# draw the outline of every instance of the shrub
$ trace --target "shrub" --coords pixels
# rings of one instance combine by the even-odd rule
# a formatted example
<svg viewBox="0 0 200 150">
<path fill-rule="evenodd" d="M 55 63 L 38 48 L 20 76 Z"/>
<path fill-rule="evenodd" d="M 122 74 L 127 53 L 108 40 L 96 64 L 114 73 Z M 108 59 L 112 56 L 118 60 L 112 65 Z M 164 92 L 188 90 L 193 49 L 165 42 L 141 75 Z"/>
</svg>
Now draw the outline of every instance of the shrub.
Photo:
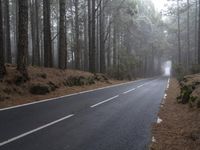
<svg viewBox="0 0 200 150">
<path fill-rule="evenodd" d="M 38 84 L 32 84 L 30 88 L 30 93 L 36 95 L 44 95 L 50 92 L 51 91 L 51 87 L 49 87 L 49 86 L 45 84 L 46 85 Z"/>
</svg>

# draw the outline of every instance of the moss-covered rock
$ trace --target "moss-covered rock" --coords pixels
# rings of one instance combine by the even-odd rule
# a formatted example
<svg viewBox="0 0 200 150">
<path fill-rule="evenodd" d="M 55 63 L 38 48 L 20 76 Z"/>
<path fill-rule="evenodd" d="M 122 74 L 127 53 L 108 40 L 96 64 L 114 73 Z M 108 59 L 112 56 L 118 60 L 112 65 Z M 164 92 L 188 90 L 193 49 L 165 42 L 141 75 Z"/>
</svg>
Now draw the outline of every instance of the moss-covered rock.
<svg viewBox="0 0 200 150">
<path fill-rule="evenodd" d="M 14 77 L 14 81 L 15 85 L 19 86 L 20 85 L 28 81 L 30 79 L 28 79 L 19 73 L 17 73 Z"/>
<path fill-rule="evenodd" d="M 51 87 L 49 85 L 43 84 L 45 85 L 41 84 L 32 84 L 30 87 L 30 93 L 36 95 L 44 95 L 50 92 L 51 92 Z"/>
<path fill-rule="evenodd" d="M 64 85 L 70 87 L 75 86 L 79 86 L 88 85 L 95 84 L 95 78 L 92 76 L 87 77 L 79 76 L 71 76 L 66 79 L 65 80 L 63 83 Z"/>
<path fill-rule="evenodd" d="M 51 91 L 55 91 L 58 87 L 57 85 L 50 81 L 49 83 L 48 81 L 48 86 L 50 87 Z"/>
<path fill-rule="evenodd" d="M 87 78 L 88 84 L 89 85 L 95 84 L 95 80 L 94 76 L 89 77 Z"/>
<path fill-rule="evenodd" d="M 198 108 L 200 107 L 200 96 L 199 98 L 200 92 L 200 79 L 198 74 L 196 75 L 191 75 L 183 77 L 183 79 L 179 82 L 180 84 L 181 90 L 180 94 L 177 98 L 177 101 L 180 103 L 185 104 L 189 103 L 189 106 L 195 108 L 193 107 Z"/>
<path fill-rule="evenodd" d="M 180 94 L 181 98 L 180 96 L 181 100 L 180 102 L 184 104 L 188 103 L 190 98 L 190 96 L 193 90 L 192 86 L 183 86 L 181 89 L 181 96 Z"/>
<path fill-rule="evenodd" d="M 97 73 L 94 75 L 94 79 L 101 82 L 107 82 L 109 80 L 107 76 L 105 74 Z"/>
</svg>

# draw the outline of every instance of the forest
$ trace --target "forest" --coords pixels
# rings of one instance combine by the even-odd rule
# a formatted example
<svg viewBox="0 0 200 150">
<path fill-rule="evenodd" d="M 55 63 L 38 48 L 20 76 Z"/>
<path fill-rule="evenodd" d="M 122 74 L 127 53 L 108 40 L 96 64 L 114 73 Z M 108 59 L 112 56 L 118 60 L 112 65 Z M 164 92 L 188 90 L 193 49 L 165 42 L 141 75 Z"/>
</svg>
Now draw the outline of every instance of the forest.
<svg viewBox="0 0 200 150">
<path fill-rule="evenodd" d="M 30 65 L 34 66 L 53 67 L 63 69 L 74 69 L 88 71 L 94 73 L 98 72 L 110 74 L 112 76 L 121 79 L 126 78 L 130 79 L 136 77 L 154 76 L 161 73 L 161 67 L 163 62 L 167 60 L 171 60 L 175 66 L 175 70 L 187 72 L 191 70 L 198 70 L 198 66 L 193 66 L 200 63 L 198 43 L 199 20 L 198 1 L 189 0 L 185 1 L 174 0 L 168 1 L 163 10 L 157 11 L 152 1 L 148 0 L 117 0 L 113 1 L 107 0 L 95 0 L 91 1 L 79 0 L 52 0 L 48 1 L 42 0 L 4 0 L 1 2 L 0 39 L 1 44 L 0 53 L 0 78 L 7 72 L 3 64 L 8 63 L 17 64 L 17 68 L 27 79 L 28 75 L 26 68 Z"/>
<path fill-rule="evenodd" d="M 9 150 L 118 150 L 140 150 L 149 148 L 149 150 L 200 150 L 200 115 L 199 111 L 200 105 L 200 0 L 0 0 L 0 134 L 0 149 Z"/>
<path fill-rule="evenodd" d="M 164 61 L 169 60 L 173 62 L 176 71 L 187 73 L 192 70 L 194 71 L 198 70 L 198 64 L 200 64 L 199 41 L 199 5 L 197 0 L 178 1 L 170 0 L 163 10 L 157 11 L 152 1 L 148 0 L 117 0 L 113 1 L 107 0 L 95 0 L 91 1 L 79 0 L 53 0 L 47 1 L 43 0 L 1 0 L 0 41 L 0 77 L 2 78 L 6 73 L 5 63 L 17 64 L 17 69 L 28 79 L 27 66 L 31 65 L 34 66 L 53 67 L 63 69 L 74 69 L 88 71 L 94 73 L 98 72 L 110 74 L 112 76 L 121 79 L 138 77 L 153 76 L 161 73 L 161 66 Z"/>
<path fill-rule="evenodd" d="M 0 51 L 1 52 L 0 59 L 0 73 L 1 79 L 6 72 L 5 63 L 17 64 L 17 69 L 26 78 L 28 79 L 27 66 L 31 65 L 34 66 L 53 67 L 63 69 L 75 69 L 87 71 L 94 73 L 98 72 L 110 74 L 111 76 L 121 79 L 126 78 L 130 79 L 134 77 L 143 76 L 151 76 L 159 73 L 161 64 L 165 50 L 169 44 L 166 38 L 166 33 L 162 31 L 166 28 L 160 13 L 156 11 L 152 2 L 144 0 L 117 0 L 113 1 L 107 0 L 96 0 L 92 1 L 78 0 L 53 0 L 47 1 L 43 0 L 3 0 L 1 3 L 0 39 L 1 44 Z"/>
</svg>

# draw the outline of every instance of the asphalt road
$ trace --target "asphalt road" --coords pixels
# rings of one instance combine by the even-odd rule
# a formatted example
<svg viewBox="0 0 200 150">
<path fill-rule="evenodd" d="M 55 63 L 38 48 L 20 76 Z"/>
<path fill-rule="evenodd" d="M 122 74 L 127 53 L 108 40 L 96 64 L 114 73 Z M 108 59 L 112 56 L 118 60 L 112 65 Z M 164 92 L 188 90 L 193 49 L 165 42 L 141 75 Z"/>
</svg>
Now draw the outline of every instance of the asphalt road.
<svg viewBox="0 0 200 150">
<path fill-rule="evenodd" d="M 156 121 L 159 107 L 164 95 L 168 80 L 168 77 L 155 77 L 157 78 L 146 79 L 111 87 L 74 95 L 59 98 L 38 103 L 30 104 L 7 109 L 0 109 L 0 150 L 140 150 L 147 149 L 148 145 L 151 140 L 151 124 Z"/>
</svg>

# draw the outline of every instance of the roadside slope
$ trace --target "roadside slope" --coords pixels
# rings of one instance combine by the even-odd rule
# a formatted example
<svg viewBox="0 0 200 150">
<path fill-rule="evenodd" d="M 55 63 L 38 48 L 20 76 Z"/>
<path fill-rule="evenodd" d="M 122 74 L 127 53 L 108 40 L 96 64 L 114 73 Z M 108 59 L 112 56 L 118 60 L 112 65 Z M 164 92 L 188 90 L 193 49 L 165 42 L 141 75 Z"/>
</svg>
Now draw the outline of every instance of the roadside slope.
<svg viewBox="0 0 200 150">
<path fill-rule="evenodd" d="M 30 80 L 24 81 L 23 77 L 16 70 L 16 65 L 7 65 L 7 74 L 4 79 L 0 83 L 0 108 L 2 108 L 31 102 L 56 97 L 88 90 L 120 83 L 127 81 L 121 81 L 110 79 L 106 76 L 102 74 L 92 74 L 88 72 L 79 71 L 75 70 L 62 70 L 49 68 L 35 67 L 29 67 L 28 70 Z"/>
<path fill-rule="evenodd" d="M 154 124 L 152 130 L 152 135 L 154 136 L 155 140 L 155 141 L 150 147 L 151 150 L 183 150 L 199 150 L 200 148 L 200 110 L 190 108 L 189 105 L 186 105 L 178 104 L 176 99 L 178 95 L 179 97 L 180 92 L 180 88 L 178 83 L 176 79 L 172 79 L 170 83 L 170 86 L 168 91 L 167 92 L 167 97 L 165 101 L 164 107 L 161 107 L 158 115 L 163 121 L 159 124 Z"/>
</svg>

